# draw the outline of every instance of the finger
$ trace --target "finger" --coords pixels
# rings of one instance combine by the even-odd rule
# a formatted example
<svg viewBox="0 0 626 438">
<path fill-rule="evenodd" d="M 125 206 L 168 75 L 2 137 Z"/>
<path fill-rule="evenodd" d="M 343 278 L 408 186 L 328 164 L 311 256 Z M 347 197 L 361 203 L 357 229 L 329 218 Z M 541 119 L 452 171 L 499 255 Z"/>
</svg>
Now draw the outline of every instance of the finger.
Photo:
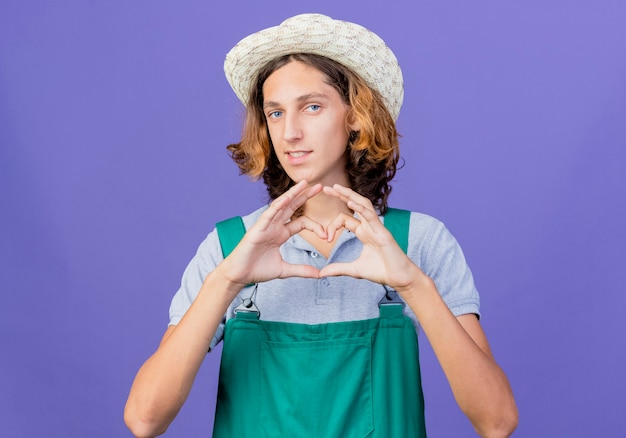
<svg viewBox="0 0 626 438">
<path fill-rule="evenodd" d="M 304 204 L 307 200 L 316 195 L 322 190 L 322 185 L 318 183 L 312 186 L 309 186 L 307 181 L 301 181 L 279 197 L 287 200 L 282 200 L 281 208 L 282 214 L 275 217 L 273 221 L 281 221 L 281 223 L 285 223 L 293 216 L 294 212 Z"/>
<path fill-rule="evenodd" d="M 368 222 L 375 221 L 380 221 L 377 213 L 368 199 L 367 204 L 364 204 L 358 201 L 352 200 L 354 199 L 349 199 L 345 204 L 356 213 L 360 217 Z"/>
<path fill-rule="evenodd" d="M 359 272 L 352 263 L 331 263 L 321 269 L 319 273 L 320 277 L 343 276 L 349 276 L 355 278 L 362 278 Z"/>
<path fill-rule="evenodd" d="M 260 219 L 264 225 L 261 230 L 266 230 L 269 225 L 277 223 L 281 225 L 289 221 L 295 211 L 310 198 L 321 191 L 321 184 L 317 184 L 313 186 L 308 186 L 308 182 L 302 180 L 273 201 Z"/>
<path fill-rule="evenodd" d="M 374 222 L 382 225 L 378 213 L 369 199 L 361 195 L 350 189 L 337 184 L 332 187 L 338 195 L 347 199 L 345 201 L 348 207 L 352 209 L 359 216 L 370 223 Z"/>
<path fill-rule="evenodd" d="M 303 230 L 307 230 L 313 232 L 322 239 L 327 239 L 327 233 L 322 225 L 306 216 L 301 216 L 287 223 L 286 226 L 291 236 L 298 233 Z"/>
<path fill-rule="evenodd" d="M 361 195 L 349 188 L 336 184 L 333 187 L 336 192 L 347 199 L 344 202 L 354 211 L 361 216 L 365 215 L 367 220 L 371 220 L 375 217 L 378 218 L 378 215 L 369 199 Z"/>
<path fill-rule="evenodd" d="M 279 278 L 299 277 L 306 278 L 320 278 L 320 271 L 316 268 L 312 266 L 308 265 L 300 264 L 293 264 L 285 263 L 282 270 L 278 277 Z"/>
<path fill-rule="evenodd" d="M 294 212 L 299 208 L 307 201 L 311 198 L 320 193 L 322 189 L 322 185 L 318 183 L 314 185 L 306 187 L 302 192 L 297 194 L 294 198 L 291 203 L 293 207 Z"/>
<path fill-rule="evenodd" d="M 335 187 L 325 186 L 323 189 L 324 193 L 328 195 L 333 196 L 339 199 L 344 202 L 346 202 L 350 199 L 346 195 L 342 193 L 335 189 Z"/>
<path fill-rule="evenodd" d="M 274 209 L 274 214 L 272 217 L 272 221 L 281 220 L 286 216 L 285 222 L 301 204 L 301 195 L 305 192 L 308 187 L 308 184 L 304 179 L 293 186 L 273 201 L 270 205 L 270 209 Z"/>
<path fill-rule="evenodd" d="M 339 184 L 335 184 L 331 187 L 325 187 L 325 191 L 327 188 L 328 190 L 327 194 L 330 194 L 340 198 L 345 202 L 350 201 L 356 202 L 363 205 L 368 206 L 372 206 L 371 201 L 367 197 L 363 196 L 351 189 L 347 187 L 343 186 Z"/>
<path fill-rule="evenodd" d="M 337 197 L 341 200 L 360 217 L 364 217 L 368 222 L 378 218 L 378 214 L 374 208 L 373 205 L 369 199 L 361 195 L 350 189 L 337 184 L 332 187 L 325 187 L 324 190 L 326 194 Z"/>
<path fill-rule="evenodd" d="M 292 193 L 286 192 L 282 195 L 272 201 L 265 212 L 260 217 L 257 223 L 262 231 L 265 231 L 272 224 L 278 220 L 284 223 L 288 219 L 282 220 L 285 215 L 285 210 L 291 199 L 293 193 L 297 194 L 299 190 L 303 189 L 302 184 L 293 187 L 294 191 Z"/>
<path fill-rule="evenodd" d="M 345 228 L 354 233 L 361 223 L 358 219 L 354 218 L 354 217 L 344 213 L 340 213 L 326 228 L 327 238 L 329 242 L 333 241 L 338 230 Z"/>
</svg>

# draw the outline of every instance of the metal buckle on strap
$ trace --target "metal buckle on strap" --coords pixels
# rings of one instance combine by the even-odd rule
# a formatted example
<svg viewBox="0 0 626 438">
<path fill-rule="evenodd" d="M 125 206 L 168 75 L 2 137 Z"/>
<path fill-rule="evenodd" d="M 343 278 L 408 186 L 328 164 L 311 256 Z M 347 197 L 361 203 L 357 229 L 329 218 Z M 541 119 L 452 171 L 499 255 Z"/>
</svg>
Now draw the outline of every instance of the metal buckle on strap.
<svg viewBox="0 0 626 438">
<path fill-rule="evenodd" d="M 384 296 L 381 299 L 378 304 L 379 308 L 383 306 L 394 305 L 401 305 L 403 308 L 405 305 L 404 301 L 400 298 L 399 294 L 393 289 L 385 285 L 383 285 L 385 292 Z"/>
<path fill-rule="evenodd" d="M 241 312 L 244 313 L 256 313 L 257 317 L 260 317 L 260 311 L 256 305 L 254 304 L 253 299 L 257 293 L 258 283 L 254 284 L 254 288 L 249 298 L 243 299 L 242 303 L 234 309 L 234 314 L 236 315 Z"/>
</svg>

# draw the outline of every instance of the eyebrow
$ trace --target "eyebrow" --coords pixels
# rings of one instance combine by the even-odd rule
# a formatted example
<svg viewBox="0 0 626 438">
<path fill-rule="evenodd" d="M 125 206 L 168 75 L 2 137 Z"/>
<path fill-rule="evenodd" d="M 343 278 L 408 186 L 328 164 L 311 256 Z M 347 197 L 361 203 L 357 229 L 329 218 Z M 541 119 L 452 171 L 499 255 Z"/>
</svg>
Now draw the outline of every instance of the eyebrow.
<svg viewBox="0 0 626 438">
<path fill-rule="evenodd" d="M 304 102 L 313 99 L 323 99 L 328 100 L 328 96 L 323 93 L 310 93 L 300 96 L 296 100 L 299 102 Z M 263 109 L 275 108 L 281 105 L 277 102 L 271 101 L 267 101 L 263 103 Z"/>
</svg>

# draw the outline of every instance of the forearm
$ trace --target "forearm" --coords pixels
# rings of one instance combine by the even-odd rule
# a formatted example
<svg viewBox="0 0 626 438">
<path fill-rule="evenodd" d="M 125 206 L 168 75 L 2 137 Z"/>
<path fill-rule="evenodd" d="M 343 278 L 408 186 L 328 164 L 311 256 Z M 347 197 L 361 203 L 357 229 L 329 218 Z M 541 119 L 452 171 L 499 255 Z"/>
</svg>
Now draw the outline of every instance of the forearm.
<svg viewBox="0 0 626 438">
<path fill-rule="evenodd" d="M 434 283 L 420 271 L 416 276 L 417 280 L 404 290 L 398 290 L 414 312 L 436 355 L 448 380 L 458 405 L 468 417 L 479 434 L 486 437 L 497 436 L 509 436 L 517 424 L 517 410 L 510 386 L 504 373 L 494 360 L 477 321 L 474 323 L 478 328 L 475 333 L 470 334 L 450 311 L 439 294 Z"/>
<path fill-rule="evenodd" d="M 125 420 L 128 426 L 136 436 L 156 436 L 164 433 L 177 414 L 188 396 L 199 368 L 227 308 L 236 292 L 215 270 L 207 277 L 198 295 L 178 325 L 174 327 L 169 327 L 158 349 L 141 367 L 132 385 L 125 410 Z"/>
</svg>

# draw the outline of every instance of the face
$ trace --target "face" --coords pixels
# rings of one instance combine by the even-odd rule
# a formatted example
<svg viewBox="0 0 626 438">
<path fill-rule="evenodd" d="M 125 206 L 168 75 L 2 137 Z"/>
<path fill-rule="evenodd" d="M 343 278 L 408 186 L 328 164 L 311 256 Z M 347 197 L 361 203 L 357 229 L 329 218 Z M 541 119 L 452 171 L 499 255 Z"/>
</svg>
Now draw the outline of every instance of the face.
<svg viewBox="0 0 626 438">
<path fill-rule="evenodd" d="M 350 130 L 356 130 L 355 126 L 346 126 L 346 116 L 349 109 L 336 89 L 325 82 L 325 77 L 320 71 L 313 67 L 298 61 L 292 61 L 273 72 L 263 84 L 263 108 L 274 150 L 283 168 L 295 183 L 305 179 L 310 183 L 321 183 L 328 186 L 337 183 L 347 186 L 349 183 L 345 168 L 346 164 L 346 151 Z"/>
</svg>

